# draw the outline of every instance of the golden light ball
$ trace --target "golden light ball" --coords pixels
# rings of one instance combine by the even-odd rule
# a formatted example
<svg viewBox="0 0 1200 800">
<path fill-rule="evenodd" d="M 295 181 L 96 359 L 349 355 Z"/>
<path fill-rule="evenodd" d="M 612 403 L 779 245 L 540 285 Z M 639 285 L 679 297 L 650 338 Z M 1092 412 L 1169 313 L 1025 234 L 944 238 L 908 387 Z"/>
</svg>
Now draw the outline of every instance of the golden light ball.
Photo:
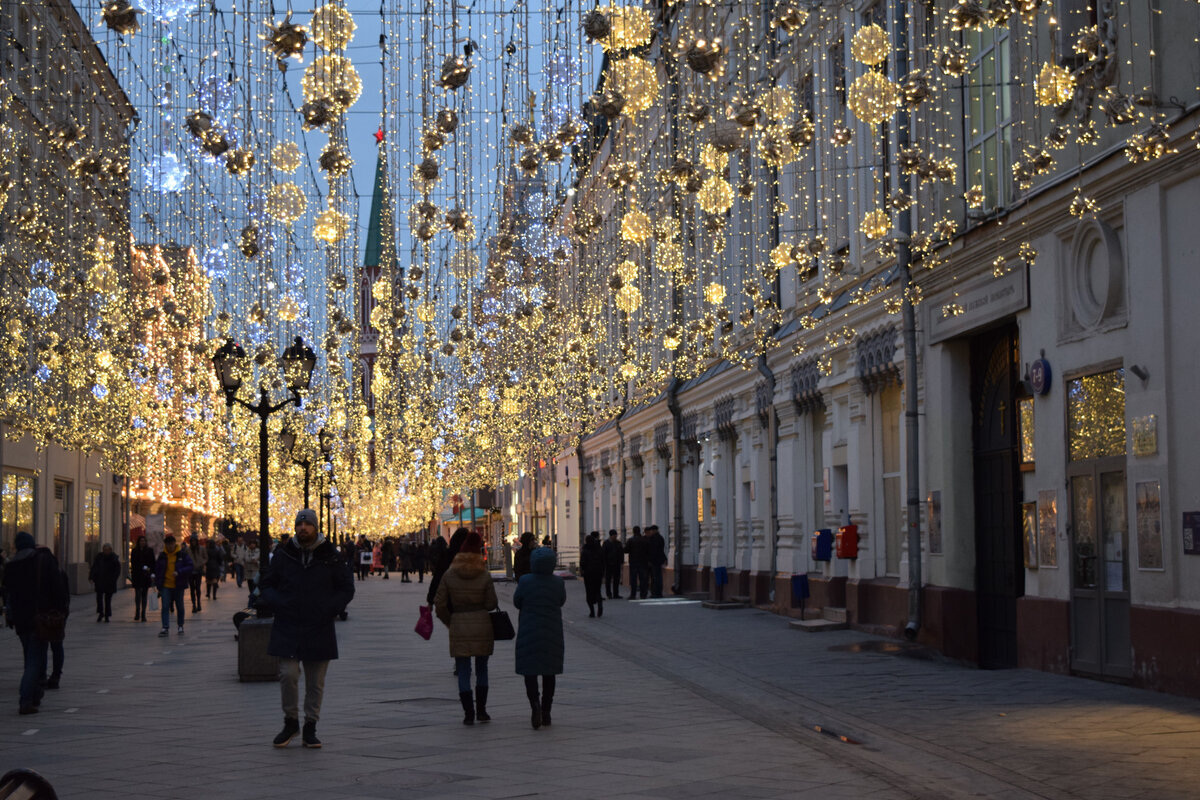
<svg viewBox="0 0 1200 800">
<path fill-rule="evenodd" d="M 891 44 L 887 32 L 877 24 L 870 24 L 859 29 L 854 35 L 851 45 L 851 52 L 854 59 L 868 66 L 875 66 L 885 61 L 891 53 Z"/>
<path fill-rule="evenodd" d="M 896 84 L 880 72 L 871 70 L 856 78 L 847 91 L 847 105 L 859 120 L 870 125 L 880 124 L 890 119 L 899 102 L 900 92 Z"/>
<path fill-rule="evenodd" d="M 271 164 L 277 170 L 284 173 L 290 173 L 296 170 L 302 163 L 302 154 L 298 145 L 294 142 L 284 142 L 275 146 L 271 152 Z"/>
<path fill-rule="evenodd" d="M 340 6 L 332 4 L 327 4 L 314 11 L 311 24 L 312 40 L 325 50 L 339 50 L 345 48 L 352 39 L 357 26 L 350 12 Z"/>
</svg>

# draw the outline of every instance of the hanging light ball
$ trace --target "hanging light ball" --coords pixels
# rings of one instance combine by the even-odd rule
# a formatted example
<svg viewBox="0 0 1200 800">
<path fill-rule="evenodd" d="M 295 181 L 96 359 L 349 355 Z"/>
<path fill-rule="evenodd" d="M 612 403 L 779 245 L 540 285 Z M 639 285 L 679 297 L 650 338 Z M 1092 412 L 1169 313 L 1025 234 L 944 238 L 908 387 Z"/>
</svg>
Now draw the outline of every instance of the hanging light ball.
<svg viewBox="0 0 1200 800">
<path fill-rule="evenodd" d="M 901 86 L 901 90 L 905 104 L 911 107 L 917 106 L 932 94 L 926 75 L 919 71 L 915 71 L 906 76 Z"/>
<path fill-rule="evenodd" d="M 27 296 L 27 302 L 31 310 L 40 317 L 45 318 L 53 314 L 59 305 L 58 295 L 50 288 L 43 286 L 37 286 L 30 289 Z"/>
<path fill-rule="evenodd" d="M 870 240 L 876 240 L 884 238 L 890 232 L 892 224 L 889 214 L 884 209 L 876 209 L 867 213 L 861 222 L 860 229 L 864 236 Z"/>
<path fill-rule="evenodd" d="M 595 9 L 587 14 L 583 20 L 583 30 L 589 41 L 594 42 L 604 39 L 611 33 L 612 27 L 608 16 L 598 9 Z"/>
<path fill-rule="evenodd" d="M 278 61 L 282 62 L 289 58 L 293 58 L 298 61 L 302 61 L 303 52 L 308 40 L 306 29 L 291 22 L 289 12 L 282 23 L 275 25 L 267 23 L 267 34 L 266 38 L 273 53 Z"/>
<path fill-rule="evenodd" d="M 877 24 L 869 24 L 858 29 L 851 42 L 851 53 L 855 60 L 868 66 L 875 66 L 886 60 L 890 54 L 892 48 L 887 32 Z"/>
<path fill-rule="evenodd" d="M 273 218 L 287 224 L 291 224 L 305 213 L 307 202 L 306 198 L 300 187 L 293 182 L 290 181 L 274 185 L 268 192 L 266 202 L 266 211 Z"/>
<path fill-rule="evenodd" d="M 698 100 L 692 100 L 684 105 L 682 111 L 683 115 L 691 122 L 696 125 L 703 123 L 710 116 L 710 109 L 708 105 Z"/>
<path fill-rule="evenodd" d="M 542 143 L 542 152 L 547 162 L 556 163 L 561 160 L 564 154 L 563 144 L 557 139 L 550 139 Z"/>
<path fill-rule="evenodd" d="M 450 55 L 444 59 L 441 70 L 440 83 L 443 88 L 451 91 L 462 87 L 468 82 L 472 67 L 462 56 Z"/>
<path fill-rule="evenodd" d="M 330 142 L 324 148 L 318 161 L 321 170 L 328 173 L 332 177 L 340 177 L 347 174 L 353 163 L 351 156 L 346 150 L 334 143 Z"/>
<path fill-rule="evenodd" d="M 342 240 L 349 230 L 350 221 L 348 215 L 334 209 L 325 209 L 314 217 L 313 232 L 314 238 L 332 244 Z"/>
<path fill-rule="evenodd" d="M 946 75 L 953 77 L 960 77 L 966 72 L 971 60 L 970 51 L 965 45 L 951 44 L 942 49 L 938 59 L 939 66 Z"/>
<path fill-rule="evenodd" d="M 275 146 L 271 152 L 271 163 L 274 169 L 284 173 L 290 173 L 296 170 L 302 163 L 302 154 L 296 142 L 284 142 Z"/>
<path fill-rule="evenodd" d="M 228 172 L 233 175 L 241 175 L 249 172 L 255 162 L 255 158 L 253 152 L 247 148 L 241 148 L 232 152 L 227 156 L 226 163 L 226 167 Z"/>
<path fill-rule="evenodd" d="M 949 10 L 949 17 L 952 31 L 959 31 L 964 30 L 981 31 L 990 21 L 988 13 L 980 0 L 957 0 L 956 4 Z"/>
<path fill-rule="evenodd" d="M 465 242 L 474 239 L 475 229 L 472 215 L 459 205 L 448 211 L 445 217 L 446 227 L 451 231 L 455 238 Z"/>
<path fill-rule="evenodd" d="M 306 68 L 302 81 L 304 98 L 308 103 L 323 98 L 330 101 L 337 112 L 343 112 L 357 100 L 362 91 L 362 82 L 352 62 L 341 55 L 329 54 L 317 58 Z"/>
<path fill-rule="evenodd" d="M 645 59 L 635 55 L 610 62 L 613 88 L 625 98 L 623 112 L 631 115 L 645 111 L 652 107 L 658 98 L 660 87 L 656 67 Z"/>
<path fill-rule="evenodd" d="M 799 154 L 799 146 L 792 142 L 787 128 L 779 124 L 768 125 L 759 141 L 759 154 L 767 165 L 778 168 L 795 161 Z"/>
<path fill-rule="evenodd" d="M 352 39 L 357 26 L 350 12 L 340 6 L 331 3 L 320 7 L 313 12 L 311 27 L 313 41 L 327 51 L 344 49 Z"/>
<path fill-rule="evenodd" d="M 321 128 L 333 120 L 336 110 L 332 101 L 324 96 L 306 102 L 300 110 L 303 117 L 303 129 L 308 130 Z"/>
<path fill-rule="evenodd" d="M 435 120 L 435 124 L 438 130 L 445 134 L 451 134 L 456 130 L 459 124 L 459 120 L 457 112 L 451 108 L 444 108 L 437 113 Z"/>
<path fill-rule="evenodd" d="M 431 156 L 427 156 L 418 165 L 416 169 L 416 175 L 417 179 L 422 185 L 426 187 L 430 186 L 438 180 L 440 176 L 440 166 L 437 160 Z"/>
<path fill-rule="evenodd" d="M 241 230 L 240 235 L 239 249 L 246 258 L 252 259 L 260 253 L 259 239 L 259 229 L 255 223 L 250 223 Z"/>
<path fill-rule="evenodd" d="M 704 212 L 711 215 L 722 215 L 731 209 L 734 201 L 734 193 L 732 187 L 718 175 L 713 175 L 706 179 L 697 194 L 697 201 Z"/>
<path fill-rule="evenodd" d="M 706 302 L 715 305 L 721 304 L 725 298 L 726 294 L 726 289 L 724 285 L 715 281 L 706 285 L 704 289 L 704 295 Z"/>
<path fill-rule="evenodd" d="M 869 70 L 854 81 L 849 88 L 847 94 L 847 105 L 859 120 L 868 124 L 881 124 L 890 118 L 894 112 L 899 101 L 899 89 L 896 84 L 880 72 Z"/>
<path fill-rule="evenodd" d="M 808 18 L 808 12 L 803 8 L 798 0 L 786 0 L 777 5 L 772 23 L 773 27 L 779 28 L 790 34 L 800 29 L 806 22 Z"/>
<path fill-rule="evenodd" d="M 619 117 L 626 104 L 626 100 L 620 92 L 613 88 L 608 88 L 594 99 L 595 106 L 600 113 L 611 121 Z"/>
<path fill-rule="evenodd" d="M 102 14 L 105 24 L 113 31 L 121 35 L 130 35 L 139 31 L 139 24 L 137 20 L 138 10 L 132 7 L 128 0 L 110 0 L 103 5 Z"/>
<path fill-rule="evenodd" d="M 223 155 L 229 150 L 230 144 L 225 134 L 217 128 L 213 128 L 202 137 L 200 146 L 202 150 L 212 157 L 217 158 Z"/>
<path fill-rule="evenodd" d="M 582 131 L 582 127 L 580 123 L 572 117 L 560 124 L 555 135 L 559 142 L 566 146 L 574 143 Z"/>
<path fill-rule="evenodd" d="M 607 52 L 628 50 L 644 46 L 650 42 L 653 34 L 653 16 L 649 11 L 638 6 L 611 6 L 606 10 L 611 27 L 609 35 L 600 40 L 601 47 Z"/>
<path fill-rule="evenodd" d="M 653 225 L 648 215 L 638 208 L 632 208 L 623 216 L 620 232 L 622 240 L 636 244 L 643 244 L 653 235 Z"/>
<path fill-rule="evenodd" d="M 715 79 L 723 75 L 723 57 L 725 53 L 720 37 L 711 39 L 697 38 L 689 44 L 684 53 L 685 61 L 690 69 L 699 74 Z"/>
<path fill-rule="evenodd" d="M 1066 67 L 1047 62 L 1043 66 L 1037 77 L 1035 93 L 1037 103 L 1042 106 L 1058 106 L 1068 102 L 1073 96 L 1075 88 L 1075 77 Z"/>
<path fill-rule="evenodd" d="M 641 291 L 631 284 L 626 284 L 617 291 L 615 297 L 616 307 L 627 314 L 635 312 L 640 306 L 642 301 Z"/>
<path fill-rule="evenodd" d="M 525 175 L 532 177 L 538 172 L 541 164 L 541 155 L 537 147 L 531 147 L 526 149 L 518 160 L 517 165 Z"/>
<path fill-rule="evenodd" d="M 185 127 L 192 136 L 197 139 L 203 139 L 213 127 L 213 119 L 209 114 L 203 111 L 194 111 L 185 118 Z"/>
</svg>

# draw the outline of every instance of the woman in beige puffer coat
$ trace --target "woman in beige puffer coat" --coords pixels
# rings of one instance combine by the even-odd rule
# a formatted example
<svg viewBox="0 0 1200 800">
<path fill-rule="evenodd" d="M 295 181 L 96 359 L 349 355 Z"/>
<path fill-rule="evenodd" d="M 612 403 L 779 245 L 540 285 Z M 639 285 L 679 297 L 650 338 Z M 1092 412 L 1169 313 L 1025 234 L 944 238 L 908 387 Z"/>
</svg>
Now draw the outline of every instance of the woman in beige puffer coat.
<svg viewBox="0 0 1200 800">
<path fill-rule="evenodd" d="M 494 649 L 493 631 L 489 611 L 498 607 L 494 585 L 482 554 L 482 540 L 478 534 L 471 532 L 466 538 L 460 551 L 442 577 L 434 601 L 437 616 L 449 629 L 450 655 L 455 658 L 460 698 L 464 712 L 463 724 L 472 725 L 477 717 L 481 723 L 491 720 L 486 710 L 488 691 L 487 661 Z M 474 697 L 471 688 L 471 658 L 475 661 L 476 682 Z"/>
</svg>

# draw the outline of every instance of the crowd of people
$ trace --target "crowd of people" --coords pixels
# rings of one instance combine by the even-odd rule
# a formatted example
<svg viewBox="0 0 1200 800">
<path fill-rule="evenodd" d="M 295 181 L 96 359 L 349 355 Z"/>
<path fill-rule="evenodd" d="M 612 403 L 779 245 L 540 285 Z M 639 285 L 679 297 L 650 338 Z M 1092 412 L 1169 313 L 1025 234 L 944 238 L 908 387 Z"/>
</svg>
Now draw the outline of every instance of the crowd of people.
<svg viewBox="0 0 1200 800">
<path fill-rule="evenodd" d="M 128 577 L 134 591 L 134 621 L 146 622 L 148 611 L 159 610 L 162 624 L 159 636 L 169 636 L 173 615 L 178 636 L 184 634 L 186 594 L 193 614 L 202 613 L 204 600 L 216 600 L 221 583 L 230 580 L 249 589 L 247 600 L 259 616 L 273 618 L 267 653 L 279 659 L 284 726 L 273 743 L 284 748 L 300 733 L 304 747 L 321 747 L 316 732 L 328 663 L 338 657 L 335 620 L 346 619 L 357 581 L 398 571 L 404 583 L 415 573 L 420 584 L 431 573 L 425 600 L 448 630 L 449 652 L 454 662 L 464 725 L 488 721 L 489 659 L 493 654 L 499 603 L 480 534 L 460 527 L 448 540 L 436 535 L 428 545 L 414 537 L 385 538 L 372 543 L 363 536 L 336 546 L 321 534 L 315 512 L 306 508 L 296 515 L 294 535 L 282 535 L 269 554 L 265 573 L 256 535 L 237 539 L 164 536 L 161 552 L 151 547 L 143 536 L 136 537 L 129 555 Z M 65 620 L 71 608 L 67 576 L 48 547 L 38 547 L 29 532 L 19 532 L 12 558 L 0 560 L 1 589 L 7 625 L 16 631 L 24 651 L 24 670 L 20 684 L 19 713 L 37 713 L 45 690 L 58 688 L 62 673 Z M 550 725 L 557 678 L 563 671 L 565 645 L 561 614 L 567 597 L 563 579 L 553 573 L 558 558 L 547 538 L 539 545 L 535 534 L 526 532 L 513 556 L 513 575 L 517 583 L 512 602 L 519 614 L 515 638 L 515 671 L 524 681 L 534 730 Z M 604 599 L 621 599 L 622 567 L 629 562 L 630 598 L 662 597 L 662 567 L 667 563 L 665 543 L 656 525 L 643 532 L 636 526 L 624 543 L 613 529 L 602 544 L 598 530 L 586 536 L 579 563 L 590 617 L 603 616 Z M 104 544 L 87 573 L 96 595 L 97 622 L 108 623 L 112 614 L 112 598 L 121 582 L 122 562 L 109 544 Z M 300 703 L 299 684 L 302 674 L 305 682 L 304 702 Z"/>
</svg>

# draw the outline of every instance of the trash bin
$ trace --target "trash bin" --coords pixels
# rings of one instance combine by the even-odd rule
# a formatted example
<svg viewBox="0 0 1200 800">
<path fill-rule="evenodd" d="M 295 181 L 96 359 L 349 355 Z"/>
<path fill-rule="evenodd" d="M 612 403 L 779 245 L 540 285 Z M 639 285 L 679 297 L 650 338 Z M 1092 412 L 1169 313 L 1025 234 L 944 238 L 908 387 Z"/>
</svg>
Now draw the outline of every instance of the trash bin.
<svg viewBox="0 0 1200 800">
<path fill-rule="evenodd" d="M 239 680 L 243 682 L 258 681 L 277 681 L 279 677 L 278 658 L 266 654 L 270 636 L 272 623 L 272 619 L 245 618 L 238 627 L 238 666 Z"/>
<path fill-rule="evenodd" d="M 808 574 L 796 574 L 791 577 L 792 608 L 803 608 L 806 600 L 810 597 L 810 592 Z"/>
</svg>

